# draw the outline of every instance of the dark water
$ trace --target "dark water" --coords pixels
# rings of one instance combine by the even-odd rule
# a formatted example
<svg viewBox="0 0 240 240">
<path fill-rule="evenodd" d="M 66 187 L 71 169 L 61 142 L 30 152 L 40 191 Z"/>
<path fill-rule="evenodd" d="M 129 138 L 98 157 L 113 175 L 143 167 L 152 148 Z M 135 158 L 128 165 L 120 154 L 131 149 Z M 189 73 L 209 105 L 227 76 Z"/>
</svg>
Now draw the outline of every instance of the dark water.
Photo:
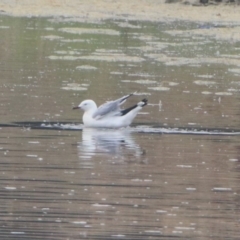
<svg viewBox="0 0 240 240">
<path fill-rule="evenodd" d="M 0 127 L 0 185 L 0 239 L 202 239 L 239 239 L 240 208 L 239 201 L 240 166 L 239 161 L 240 128 L 239 123 L 239 85 L 238 57 L 240 49 L 237 43 L 229 43 L 201 35 L 185 35 L 184 31 L 202 28 L 196 23 L 154 23 L 113 21 L 89 23 L 78 22 L 74 19 L 62 19 L 14 18 L 2 16 L 0 20 L 0 105 L 1 122 Z M 109 130 L 82 129 L 80 113 L 71 110 L 72 106 L 87 98 L 93 98 L 98 104 L 134 91 L 138 94 L 129 100 L 131 104 L 146 96 L 150 103 L 136 119 L 133 125 L 129 129 Z M 179 35 L 173 35 L 175 30 L 183 31 Z"/>
</svg>

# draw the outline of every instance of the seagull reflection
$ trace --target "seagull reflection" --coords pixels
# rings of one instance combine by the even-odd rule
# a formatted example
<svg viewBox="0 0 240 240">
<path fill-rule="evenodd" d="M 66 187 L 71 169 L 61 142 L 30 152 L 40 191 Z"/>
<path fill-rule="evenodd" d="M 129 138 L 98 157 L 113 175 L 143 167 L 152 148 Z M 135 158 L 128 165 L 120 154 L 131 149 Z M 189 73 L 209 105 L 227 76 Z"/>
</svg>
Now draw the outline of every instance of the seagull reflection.
<svg viewBox="0 0 240 240">
<path fill-rule="evenodd" d="M 82 141 L 78 144 L 79 153 L 79 157 L 84 159 L 88 159 L 94 156 L 99 155 L 111 155 L 115 158 L 127 159 L 130 160 L 132 156 L 134 158 L 144 155 L 144 151 L 140 147 L 139 145 L 135 143 L 134 139 L 132 138 L 131 133 L 129 129 L 98 129 L 84 128 L 82 132 Z"/>
</svg>

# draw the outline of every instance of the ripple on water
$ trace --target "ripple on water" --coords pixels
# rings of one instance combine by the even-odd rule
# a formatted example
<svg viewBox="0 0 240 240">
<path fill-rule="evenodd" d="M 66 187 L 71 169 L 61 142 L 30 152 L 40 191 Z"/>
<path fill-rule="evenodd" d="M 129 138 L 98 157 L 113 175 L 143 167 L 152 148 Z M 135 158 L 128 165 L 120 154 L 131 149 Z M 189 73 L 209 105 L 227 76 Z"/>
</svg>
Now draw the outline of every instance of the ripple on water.
<svg viewBox="0 0 240 240">
<path fill-rule="evenodd" d="M 240 89 L 230 88 L 226 91 L 231 92 L 239 92 L 240 90 L 238 90 Z"/>
<path fill-rule="evenodd" d="M 233 65 L 240 66 L 240 59 L 231 58 L 211 57 L 194 58 L 190 58 L 174 56 L 169 56 L 165 54 L 148 53 L 150 54 L 145 54 L 143 55 L 147 57 L 153 59 L 156 61 L 160 62 L 167 66 L 181 66 L 186 65 L 194 67 L 200 67 L 202 63 L 203 64 L 218 64 Z"/>
<path fill-rule="evenodd" d="M 145 92 L 135 92 L 134 95 L 142 96 L 151 95 L 151 93 Z"/>
<path fill-rule="evenodd" d="M 44 30 L 49 31 L 54 31 L 54 28 L 50 27 L 46 27 L 45 29 L 44 27 Z"/>
<path fill-rule="evenodd" d="M 215 129 L 208 130 L 204 130 L 196 128 L 191 129 L 169 128 L 163 128 L 151 126 L 142 126 L 140 125 L 130 129 L 132 130 L 130 131 L 134 132 L 153 133 L 157 133 L 162 134 L 160 133 L 171 134 L 184 134 L 203 135 L 224 135 L 228 136 L 236 135 L 240 135 L 240 132 L 238 131 L 214 130 Z"/>
<path fill-rule="evenodd" d="M 230 96 L 233 94 L 230 92 L 216 92 L 215 95 L 222 96 Z"/>
<path fill-rule="evenodd" d="M 148 89 L 158 91 L 168 91 L 171 89 L 169 87 L 165 87 L 160 86 L 156 87 L 148 87 Z"/>
<path fill-rule="evenodd" d="M 66 85 L 64 86 L 60 89 L 66 90 L 81 91 L 86 91 L 88 88 L 87 89 L 88 85 L 89 84 L 84 84 L 70 83 L 66 83 L 68 84 L 64 84 Z"/>
<path fill-rule="evenodd" d="M 82 130 L 83 128 L 83 124 L 79 124 L 65 123 L 67 124 L 59 123 L 42 123 L 41 122 L 40 127 L 44 129 L 47 128 L 59 129 L 74 130 Z"/>
<path fill-rule="evenodd" d="M 66 51 L 60 50 L 62 51 L 55 51 L 56 54 L 63 55 L 77 55 L 81 54 L 77 51 Z"/>
<path fill-rule="evenodd" d="M 55 35 L 48 35 L 46 36 L 42 36 L 43 39 L 52 40 L 56 40 L 63 39 L 63 37 Z"/>
<path fill-rule="evenodd" d="M 88 223 L 85 221 L 74 221 L 71 223 L 76 224 L 84 225 Z"/>
<path fill-rule="evenodd" d="M 7 190 L 16 190 L 18 188 L 14 187 L 6 186 L 8 187 L 3 187 Z"/>
<path fill-rule="evenodd" d="M 134 83 L 143 84 L 152 84 L 157 83 L 157 82 L 153 80 L 148 80 L 143 79 L 139 80 L 121 80 L 121 82 L 130 83 L 130 82 Z"/>
<path fill-rule="evenodd" d="M 116 23 L 119 27 L 126 28 L 139 29 L 142 27 L 138 25 L 134 25 L 127 22 L 121 22 L 117 23 L 116 21 Z"/>
<path fill-rule="evenodd" d="M 138 77 L 142 77 L 142 78 L 146 77 L 147 78 L 154 77 L 154 76 L 148 73 L 144 73 L 140 72 L 138 73 L 129 73 L 128 76 L 132 76 L 136 77 L 134 76 Z"/>
<path fill-rule="evenodd" d="M 80 65 L 82 66 L 77 66 L 76 69 L 81 70 L 97 70 L 97 67 L 96 67 L 89 65 Z"/>
<path fill-rule="evenodd" d="M 188 191 L 196 191 L 196 188 L 189 187 L 185 189 Z"/>
<path fill-rule="evenodd" d="M 233 191 L 232 190 L 232 188 L 216 187 L 212 189 L 212 191 L 223 192 Z"/>
<path fill-rule="evenodd" d="M 131 62 L 140 62 L 145 61 L 145 59 L 138 57 L 134 56 L 120 55 L 105 55 L 107 56 L 98 57 L 94 56 L 90 56 L 86 58 L 84 58 L 82 59 L 96 60 L 114 62 L 114 61 Z"/>
<path fill-rule="evenodd" d="M 76 56 L 67 55 L 63 56 L 58 56 L 52 55 L 48 57 L 50 60 L 68 60 L 72 61 L 77 60 L 80 58 Z"/>
<path fill-rule="evenodd" d="M 142 58 L 141 57 L 125 55 L 126 54 L 118 54 L 111 53 L 107 54 L 96 55 L 80 56 L 73 56 L 69 55 L 61 56 L 51 55 L 47 57 L 51 60 L 68 60 L 72 61 L 77 60 L 87 60 L 98 61 L 117 62 L 142 62 L 146 60 Z"/>
<path fill-rule="evenodd" d="M 29 154 L 25 156 L 28 156 L 26 157 L 33 158 L 37 158 L 39 156 L 37 155 Z"/>
<path fill-rule="evenodd" d="M 60 28 L 59 31 L 68 33 L 77 34 L 96 34 L 113 35 L 118 35 L 116 36 L 120 35 L 120 32 L 115 30 L 109 29 L 101 29 L 95 28 L 97 29 L 89 28 Z"/>
<path fill-rule="evenodd" d="M 204 91 L 200 93 L 203 93 L 201 94 L 208 95 L 213 93 L 208 91 Z"/>
<path fill-rule="evenodd" d="M 9 26 L 0 26 L 0 29 L 9 29 L 11 27 Z"/>
<path fill-rule="evenodd" d="M 193 82 L 198 85 L 205 85 L 205 86 L 217 84 L 216 83 L 215 81 L 200 80 L 197 80 Z"/>
<path fill-rule="evenodd" d="M 126 237 L 126 235 L 120 234 L 114 234 L 116 235 L 111 235 L 111 237 L 118 238 L 122 238 Z"/>
<path fill-rule="evenodd" d="M 121 129 L 99 129 L 100 133 L 103 133 L 103 136 L 106 136 L 106 131 L 110 131 L 111 133 L 111 142 L 113 139 L 113 133 L 115 133 L 118 140 L 119 138 L 119 132 L 117 131 L 125 131 L 129 133 L 150 133 L 163 134 L 161 133 L 168 134 L 182 134 L 205 135 L 215 135 L 232 136 L 236 136 L 240 135 L 240 131 L 227 129 L 208 129 L 204 130 L 200 128 L 196 127 L 182 128 L 168 128 L 160 127 L 149 125 L 139 125 L 135 126 Z M 46 129 L 46 128 L 70 130 L 81 130 L 85 129 L 83 124 L 68 123 L 34 123 L 36 122 L 31 123 L 29 122 L 25 123 L 17 122 L 18 126 L 21 127 L 35 128 L 40 129 L 38 128 Z M 195 125 L 195 123 L 191 123 L 188 125 Z M 96 133 L 96 130 L 92 131 Z M 34 155 L 35 158 L 38 155 Z"/>
<path fill-rule="evenodd" d="M 162 234 L 162 232 L 158 230 L 146 230 L 143 232 L 150 234 Z"/>
<path fill-rule="evenodd" d="M 125 73 L 121 72 L 110 72 L 110 74 L 115 75 L 123 75 Z"/>
<path fill-rule="evenodd" d="M 231 68 L 233 69 L 228 69 L 229 72 L 233 73 L 238 76 L 239 74 L 240 76 L 240 69 L 238 68 Z"/>
<path fill-rule="evenodd" d="M 213 38 L 219 40 L 225 40 L 229 41 L 230 40 L 234 42 L 236 42 L 240 40 L 239 32 L 240 28 L 240 27 L 232 26 L 233 27 L 223 28 L 215 28 L 211 27 L 207 28 L 202 28 L 187 30 L 172 30 L 164 31 L 167 33 L 173 36 L 191 37 L 195 35 L 201 35 L 205 37 L 206 38 Z"/>
<path fill-rule="evenodd" d="M 88 40 L 80 39 L 61 39 L 60 41 L 62 42 L 69 43 L 81 42 L 85 42 Z"/>
<path fill-rule="evenodd" d="M 176 82 L 167 82 L 169 86 L 176 86 L 180 84 Z"/>
<path fill-rule="evenodd" d="M 197 75 L 197 77 L 202 78 L 206 78 L 211 79 L 215 76 L 213 75 Z"/>
<path fill-rule="evenodd" d="M 240 160 L 236 159 L 229 159 L 229 161 L 234 162 L 238 162 Z"/>
<path fill-rule="evenodd" d="M 156 81 L 150 80 L 134 80 L 133 82 L 141 84 L 152 84 L 156 83 Z"/>
<path fill-rule="evenodd" d="M 134 33 L 136 34 L 132 34 L 134 39 L 138 39 L 144 41 L 150 41 L 159 40 L 159 38 L 154 36 L 142 34 L 143 33 Z"/>
</svg>

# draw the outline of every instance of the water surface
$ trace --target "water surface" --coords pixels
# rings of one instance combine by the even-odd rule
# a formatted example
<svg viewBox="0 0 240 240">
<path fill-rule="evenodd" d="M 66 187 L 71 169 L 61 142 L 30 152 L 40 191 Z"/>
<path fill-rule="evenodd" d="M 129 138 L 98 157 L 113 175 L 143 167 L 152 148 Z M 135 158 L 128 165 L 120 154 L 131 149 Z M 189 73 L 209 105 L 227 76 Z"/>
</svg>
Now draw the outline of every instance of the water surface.
<svg viewBox="0 0 240 240">
<path fill-rule="evenodd" d="M 4 239 L 149 239 L 239 239 L 239 233 L 239 78 L 239 43 L 216 38 L 206 32 L 222 26 L 203 25 L 186 22 L 168 23 L 162 22 L 158 23 L 114 20 L 94 22 L 86 22 L 63 18 L 16 18 L 0 16 L 0 53 L 1 123 L 0 127 L 1 181 L 1 227 L 0 236 Z M 131 128 L 115 130 L 99 130 L 83 129 L 80 112 L 72 111 L 72 107 L 87 98 L 93 98 L 98 104 L 137 91 L 136 95 L 129 99 L 129 105 L 147 96 L 150 103 L 135 120 Z"/>
</svg>

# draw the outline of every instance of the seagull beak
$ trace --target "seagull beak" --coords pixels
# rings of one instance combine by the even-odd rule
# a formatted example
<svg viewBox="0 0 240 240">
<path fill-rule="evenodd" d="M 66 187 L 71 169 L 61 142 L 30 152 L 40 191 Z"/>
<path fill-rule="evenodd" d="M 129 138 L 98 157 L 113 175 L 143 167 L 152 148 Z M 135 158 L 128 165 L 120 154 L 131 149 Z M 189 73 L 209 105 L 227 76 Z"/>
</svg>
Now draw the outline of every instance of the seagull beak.
<svg viewBox="0 0 240 240">
<path fill-rule="evenodd" d="M 74 110 L 79 109 L 81 108 L 78 106 L 76 107 L 71 108 Z"/>
</svg>

